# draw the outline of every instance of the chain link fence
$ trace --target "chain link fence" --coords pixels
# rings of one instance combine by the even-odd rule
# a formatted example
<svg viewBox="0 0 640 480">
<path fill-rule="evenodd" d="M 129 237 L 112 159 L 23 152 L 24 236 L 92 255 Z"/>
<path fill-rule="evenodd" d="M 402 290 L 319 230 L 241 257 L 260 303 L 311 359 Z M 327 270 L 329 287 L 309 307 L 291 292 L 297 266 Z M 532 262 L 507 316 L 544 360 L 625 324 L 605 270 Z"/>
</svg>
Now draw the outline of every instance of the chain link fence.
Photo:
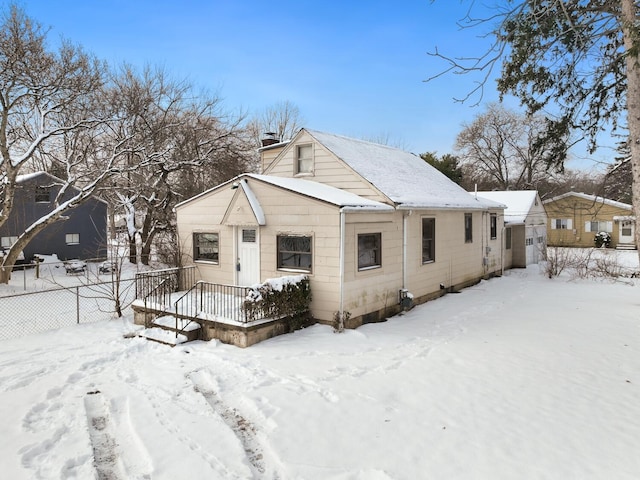
<svg viewBox="0 0 640 480">
<path fill-rule="evenodd" d="M 116 318 L 118 307 L 125 315 L 135 297 L 135 279 L 122 279 L 112 281 L 78 285 L 3 296 L 0 299 L 0 340 L 30 335 L 77 324 L 92 323 Z"/>
</svg>

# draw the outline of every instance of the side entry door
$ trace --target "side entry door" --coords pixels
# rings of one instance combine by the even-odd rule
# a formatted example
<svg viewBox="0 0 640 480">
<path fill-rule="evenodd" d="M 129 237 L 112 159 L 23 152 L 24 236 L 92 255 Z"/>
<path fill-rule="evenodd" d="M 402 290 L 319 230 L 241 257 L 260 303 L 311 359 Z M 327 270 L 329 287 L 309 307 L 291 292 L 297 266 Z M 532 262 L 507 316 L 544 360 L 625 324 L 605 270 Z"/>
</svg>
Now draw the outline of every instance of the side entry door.
<svg viewBox="0 0 640 480">
<path fill-rule="evenodd" d="M 237 284 L 241 286 L 249 286 L 260 282 L 260 264 L 259 245 L 258 232 L 257 228 L 238 227 L 237 237 L 238 241 L 237 249 L 238 255 L 236 264 Z"/>
</svg>

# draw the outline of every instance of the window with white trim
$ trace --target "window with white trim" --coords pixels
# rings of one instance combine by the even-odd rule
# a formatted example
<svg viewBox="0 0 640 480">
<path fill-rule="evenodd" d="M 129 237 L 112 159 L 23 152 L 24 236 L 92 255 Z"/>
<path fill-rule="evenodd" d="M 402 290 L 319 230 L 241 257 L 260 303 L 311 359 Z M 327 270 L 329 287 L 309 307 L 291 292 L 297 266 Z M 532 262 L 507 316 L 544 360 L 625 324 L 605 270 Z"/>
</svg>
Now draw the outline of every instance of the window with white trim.
<svg viewBox="0 0 640 480">
<path fill-rule="evenodd" d="M 497 214 L 491 212 L 490 217 L 490 239 L 493 239 L 492 240 L 497 238 Z"/>
<path fill-rule="evenodd" d="M 197 232 L 193 234 L 193 254 L 194 260 L 212 262 L 217 264 L 219 261 L 219 233 L 203 233 Z"/>
<path fill-rule="evenodd" d="M 0 237 L 0 247 L 9 248 L 18 240 L 18 236 L 3 236 L 5 237 Z"/>
<path fill-rule="evenodd" d="M 358 270 L 364 270 L 381 267 L 381 233 L 370 233 L 366 234 L 359 234 L 357 238 L 358 242 Z"/>
<path fill-rule="evenodd" d="M 572 219 L 568 218 L 554 218 L 556 219 L 551 219 L 551 229 L 566 229 L 568 230 L 573 228 L 572 223 Z"/>
<path fill-rule="evenodd" d="M 470 244 L 473 240 L 472 227 L 472 214 L 470 213 L 465 213 L 464 216 L 464 224 L 465 242 Z"/>
<path fill-rule="evenodd" d="M 525 240 L 525 245 L 528 246 L 532 246 L 534 244 L 534 240 L 533 237 L 527 237 Z"/>
<path fill-rule="evenodd" d="M 594 233 L 602 232 L 613 233 L 613 221 L 599 221 L 585 221 L 585 232 L 596 232 Z"/>
<path fill-rule="evenodd" d="M 80 237 L 79 233 L 69 233 L 65 234 L 65 241 L 67 245 L 78 245 L 80 242 Z"/>
<path fill-rule="evenodd" d="M 308 174 L 313 173 L 313 147 L 310 143 L 306 145 L 300 145 L 296 146 L 296 173 L 301 174 Z"/>
<path fill-rule="evenodd" d="M 433 262 L 435 261 L 435 218 L 422 218 L 422 264 Z"/>
</svg>

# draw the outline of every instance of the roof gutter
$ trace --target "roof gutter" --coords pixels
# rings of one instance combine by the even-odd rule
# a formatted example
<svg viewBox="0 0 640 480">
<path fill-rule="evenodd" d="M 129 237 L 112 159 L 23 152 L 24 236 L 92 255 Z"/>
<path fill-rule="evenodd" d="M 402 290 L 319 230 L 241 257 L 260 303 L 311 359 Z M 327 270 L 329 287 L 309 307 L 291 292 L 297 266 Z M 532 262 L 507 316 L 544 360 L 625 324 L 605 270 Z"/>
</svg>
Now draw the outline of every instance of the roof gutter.
<svg viewBox="0 0 640 480">
<path fill-rule="evenodd" d="M 431 211 L 437 210 L 440 211 L 453 211 L 451 210 L 463 211 L 476 210 L 481 211 L 493 209 L 497 210 L 507 208 L 505 207 L 497 207 L 476 205 L 470 206 L 430 206 L 408 205 L 402 205 L 402 204 L 395 207 L 398 211 L 430 210 Z"/>
</svg>

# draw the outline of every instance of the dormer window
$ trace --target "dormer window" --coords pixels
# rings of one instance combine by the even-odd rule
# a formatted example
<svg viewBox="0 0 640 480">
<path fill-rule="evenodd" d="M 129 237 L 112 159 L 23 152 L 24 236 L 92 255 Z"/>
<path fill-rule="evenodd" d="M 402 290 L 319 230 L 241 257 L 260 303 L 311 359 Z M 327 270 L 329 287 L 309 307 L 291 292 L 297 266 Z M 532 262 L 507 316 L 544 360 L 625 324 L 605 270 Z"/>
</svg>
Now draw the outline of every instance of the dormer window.
<svg viewBox="0 0 640 480">
<path fill-rule="evenodd" d="M 296 148 L 296 156 L 297 174 L 309 174 L 313 173 L 313 148 L 311 144 L 305 145 L 298 145 Z"/>
<path fill-rule="evenodd" d="M 38 203 L 46 203 L 50 202 L 50 196 L 51 188 L 47 186 L 38 185 L 35 189 L 35 202 Z"/>
</svg>

